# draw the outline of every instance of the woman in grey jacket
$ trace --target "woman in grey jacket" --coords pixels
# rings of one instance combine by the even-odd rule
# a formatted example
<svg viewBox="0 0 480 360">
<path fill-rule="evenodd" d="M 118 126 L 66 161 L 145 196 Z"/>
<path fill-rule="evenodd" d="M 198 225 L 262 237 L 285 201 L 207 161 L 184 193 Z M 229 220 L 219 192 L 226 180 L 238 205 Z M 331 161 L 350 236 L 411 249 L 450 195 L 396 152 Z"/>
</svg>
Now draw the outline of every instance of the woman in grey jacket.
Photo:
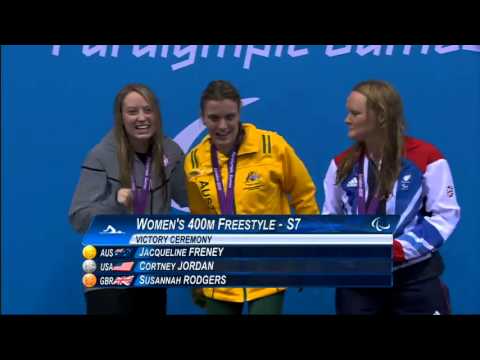
<svg viewBox="0 0 480 360">
<path fill-rule="evenodd" d="M 146 86 L 141 84 L 128 84 L 117 94 L 114 105 L 114 127 L 89 153 L 82 167 L 80 179 L 73 197 L 69 213 L 70 222 L 77 232 L 83 233 L 87 230 L 94 216 L 105 214 L 164 214 L 169 212 L 172 198 L 181 206 L 187 206 L 187 200 L 183 167 L 184 155 L 179 146 L 172 140 L 163 136 L 160 109 L 154 93 Z M 104 288 L 86 290 L 87 314 L 128 314 L 133 313 L 166 314 L 166 289 L 130 288 L 121 289 Z"/>
</svg>

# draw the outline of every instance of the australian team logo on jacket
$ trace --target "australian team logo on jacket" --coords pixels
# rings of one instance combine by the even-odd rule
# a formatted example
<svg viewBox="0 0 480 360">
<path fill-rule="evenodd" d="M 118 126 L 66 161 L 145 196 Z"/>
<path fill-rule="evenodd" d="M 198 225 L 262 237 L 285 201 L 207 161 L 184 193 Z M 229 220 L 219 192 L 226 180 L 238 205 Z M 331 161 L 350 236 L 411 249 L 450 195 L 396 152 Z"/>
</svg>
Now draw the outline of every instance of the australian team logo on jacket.
<svg viewBox="0 0 480 360">
<path fill-rule="evenodd" d="M 262 188 L 265 186 L 259 173 L 255 171 L 250 171 L 245 179 L 244 183 L 244 187 L 243 189 L 248 191 L 257 190 Z"/>
</svg>

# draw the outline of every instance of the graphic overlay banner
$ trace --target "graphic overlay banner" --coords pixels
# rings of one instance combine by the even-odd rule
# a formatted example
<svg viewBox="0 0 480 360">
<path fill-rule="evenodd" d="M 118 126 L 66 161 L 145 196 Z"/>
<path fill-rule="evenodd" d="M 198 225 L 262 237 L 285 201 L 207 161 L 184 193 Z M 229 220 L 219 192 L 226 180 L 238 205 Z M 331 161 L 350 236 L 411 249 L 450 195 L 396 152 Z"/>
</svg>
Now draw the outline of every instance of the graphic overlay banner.
<svg viewBox="0 0 480 360">
<path fill-rule="evenodd" d="M 326 216 L 314 215 L 292 216 L 263 215 L 255 216 L 204 216 L 182 215 L 144 216 L 113 216 L 103 215 L 95 218 L 83 241 L 85 261 L 83 267 L 85 273 L 83 282 L 86 287 L 302 287 L 390 287 L 392 283 L 392 234 L 397 225 L 398 216 Z"/>
</svg>

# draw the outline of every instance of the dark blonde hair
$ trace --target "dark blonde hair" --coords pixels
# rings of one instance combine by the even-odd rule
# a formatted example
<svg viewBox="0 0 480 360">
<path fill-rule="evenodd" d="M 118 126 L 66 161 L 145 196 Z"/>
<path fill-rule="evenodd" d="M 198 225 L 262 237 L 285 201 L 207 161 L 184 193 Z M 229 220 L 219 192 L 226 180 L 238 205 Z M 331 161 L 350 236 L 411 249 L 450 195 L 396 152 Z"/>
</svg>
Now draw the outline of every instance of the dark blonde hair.
<svg viewBox="0 0 480 360">
<path fill-rule="evenodd" d="M 150 140 L 152 148 L 152 162 L 157 172 L 156 174 L 160 179 L 160 183 L 163 184 L 165 180 L 165 173 L 163 161 L 164 156 L 163 145 L 162 119 L 158 102 L 152 90 L 145 85 L 141 84 L 129 84 L 122 88 L 116 96 L 114 103 L 114 131 L 117 143 L 117 155 L 119 167 L 119 174 L 122 187 L 131 187 L 131 177 L 134 155 L 134 150 L 128 138 L 128 136 L 124 127 L 122 111 L 125 97 L 132 92 L 136 92 L 142 96 L 152 108 L 153 112 L 153 121 L 156 122 L 157 128 L 156 132 Z"/>
<path fill-rule="evenodd" d="M 401 167 L 401 158 L 403 153 L 405 128 L 406 128 L 401 97 L 394 87 L 390 84 L 384 81 L 376 80 L 369 80 L 361 82 L 354 86 L 353 91 L 363 94 L 367 100 L 367 116 L 373 113 L 376 117 L 377 121 L 377 125 L 385 139 L 384 147 L 382 153 L 382 167 L 377 175 L 377 194 L 382 198 L 387 198 L 392 191 L 394 184 L 400 173 Z M 336 181 L 338 185 L 349 175 L 365 149 L 365 143 L 357 142 L 348 150 L 347 154 L 340 163 L 338 168 Z"/>
</svg>

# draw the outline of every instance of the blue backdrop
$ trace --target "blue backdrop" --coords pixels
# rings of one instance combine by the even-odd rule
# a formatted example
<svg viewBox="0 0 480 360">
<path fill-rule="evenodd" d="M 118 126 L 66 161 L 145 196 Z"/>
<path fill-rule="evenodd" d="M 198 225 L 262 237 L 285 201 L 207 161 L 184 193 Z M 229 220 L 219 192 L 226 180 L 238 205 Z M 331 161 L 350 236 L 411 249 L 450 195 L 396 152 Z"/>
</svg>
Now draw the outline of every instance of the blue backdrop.
<svg viewBox="0 0 480 360">
<path fill-rule="evenodd" d="M 51 45 L 47 46 L 2 46 L 2 190 L 2 314 L 80 314 L 85 312 L 81 274 L 81 237 L 69 226 L 67 214 L 84 157 L 113 125 L 112 107 L 115 93 L 128 82 L 144 82 L 153 89 L 160 100 L 166 134 L 173 138 L 199 117 L 199 96 L 208 82 L 215 79 L 228 79 L 238 87 L 243 98 L 259 98 L 242 109 L 242 119 L 282 134 L 303 159 L 318 187 L 318 204 L 323 202 L 322 181 L 331 157 L 349 146 L 344 123 L 346 98 L 352 86 L 359 81 L 372 78 L 391 81 L 404 99 L 409 134 L 435 144 L 445 155 L 451 166 L 462 211 L 460 224 L 442 250 L 447 268 L 443 278 L 450 287 L 454 313 L 480 313 L 480 228 L 475 208 L 479 200 L 480 175 L 478 142 L 480 117 L 480 45 L 404 45 L 400 46 L 326 45 L 300 46 L 285 45 L 225 46 L 182 45 L 136 46 Z M 287 294 L 285 312 L 289 314 L 334 314 L 334 289 L 318 288 L 298 292 L 292 288 Z M 188 289 L 168 290 L 168 312 L 172 314 L 203 313 L 191 303 Z M 205 133 L 179 139 L 197 142 Z"/>
</svg>

